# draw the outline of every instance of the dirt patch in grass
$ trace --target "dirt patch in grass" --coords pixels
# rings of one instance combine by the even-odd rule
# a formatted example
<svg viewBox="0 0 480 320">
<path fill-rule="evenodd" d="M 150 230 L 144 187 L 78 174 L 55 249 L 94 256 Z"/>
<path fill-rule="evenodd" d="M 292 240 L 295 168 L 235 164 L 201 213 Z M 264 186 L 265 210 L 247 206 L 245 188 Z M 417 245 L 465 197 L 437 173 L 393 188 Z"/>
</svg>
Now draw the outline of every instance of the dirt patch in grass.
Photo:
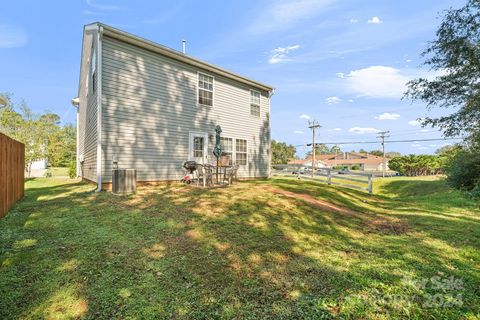
<svg viewBox="0 0 480 320">
<path fill-rule="evenodd" d="M 361 213 L 355 211 L 329 202 L 317 199 L 310 195 L 306 194 L 302 194 L 284 190 L 270 186 L 262 186 L 262 188 L 278 196 L 283 196 L 295 199 L 301 200 L 319 209 L 324 210 L 330 212 L 339 213 L 345 215 L 357 217 L 361 216 Z"/>
<path fill-rule="evenodd" d="M 398 235 L 403 234 L 407 232 L 409 228 L 407 222 L 397 219 L 389 218 L 385 218 L 381 217 L 383 218 L 378 218 L 371 221 L 368 225 L 368 232 L 376 232 L 385 234 L 389 234 Z"/>
</svg>

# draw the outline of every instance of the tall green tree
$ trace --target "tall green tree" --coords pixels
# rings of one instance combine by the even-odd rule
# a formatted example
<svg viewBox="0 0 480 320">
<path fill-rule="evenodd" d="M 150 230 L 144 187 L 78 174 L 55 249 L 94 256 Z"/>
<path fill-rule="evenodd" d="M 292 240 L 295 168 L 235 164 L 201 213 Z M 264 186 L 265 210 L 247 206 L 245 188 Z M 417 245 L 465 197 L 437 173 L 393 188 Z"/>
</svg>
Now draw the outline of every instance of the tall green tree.
<svg viewBox="0 0 480 320">
<path fill-rule="evenodd" d="M 271 141 L 272 164 L 287 164 L 289 160 L 294 159 L 296 151 L 295 147 L 291 145 L 288 145 L 284 142 L 278 142 L 274 140 Z"/>
<path fill-rule="evenodd" d="M 11 95 L 6 94 L 7 104 L 5 108 L 0 109 L 0 131 L 13 138 L 25 144 L 25 165 L 29 175 L 30 175 L 32 163 L 38 160 L 48 158 L 48 150 L 50 141 L 55 137 L 56 133 L 60 130 L 59 123 L 60 118 L 57 114 L 48 113 L 39 116 L 33 113 L 23 100 L 18 105 L 12 104 Z"/>
<path fill-rule="evenodd" d="M 65 167 L 69 166 L 71 162 L 75 160 L 76 154 L 76 129 L 72 124 L 68 124 L 58 129 L 54 134 L 49 140 L 48 149 L 48 161 L 51 166 L 56 167 Z"/>
<path fill-rule="evenodd" d="M 436 37 L 423 53 L 425 60 L 424 64 L 430 68 L 437 76 L 432 79 L 422 78 L 416 79 L 409 82 L 406 97 L 411 99 L 425 102 L 429 108 L 438 107 L 453 109 L 452 114 L 436 117 L 427 117 L 421 121 L 424 126 L 429 125 L 441 128 L 446 136 L 468 135 L 471 142 L 477 142 L 480 135 L 480 83 L 479 79 L 480 69 L 480 1 L 476 0 L 469 0 L 463 7 L 446 11 L 436 33 Z"/>
<path fill-rule="evenodd" d="M 433 155 L 415 155 L 411 154 L 406 156 L 396 157 L 390 160 L 388 164 L 389 168 L 400 173 L 404 175 L 411 176 L 416 176 L 438 174 L 443 173 L 445 169 L 445 164 L 441 156 Z"/>
</svg>

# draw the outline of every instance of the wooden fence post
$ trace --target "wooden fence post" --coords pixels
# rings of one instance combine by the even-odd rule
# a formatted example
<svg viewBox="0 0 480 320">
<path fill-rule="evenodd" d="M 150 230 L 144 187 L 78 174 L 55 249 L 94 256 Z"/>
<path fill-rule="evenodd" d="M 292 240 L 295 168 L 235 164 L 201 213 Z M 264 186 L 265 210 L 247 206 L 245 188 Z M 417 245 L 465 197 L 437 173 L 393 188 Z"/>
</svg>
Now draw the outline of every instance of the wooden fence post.
<svg viewBox="0 0 480 320">
<path fill-rule="evenodd" d="M 331 169 L 326 169 L 328 170 L 327 173 L 327 181 L 328 185 L 331 185 Z"/>
<path fill-rule="evenodd" d="M 369 194 L 372 194 L 373 184 L 372 174 L 371 173 L 368 177 L 368 190 Z"/>
</svg>

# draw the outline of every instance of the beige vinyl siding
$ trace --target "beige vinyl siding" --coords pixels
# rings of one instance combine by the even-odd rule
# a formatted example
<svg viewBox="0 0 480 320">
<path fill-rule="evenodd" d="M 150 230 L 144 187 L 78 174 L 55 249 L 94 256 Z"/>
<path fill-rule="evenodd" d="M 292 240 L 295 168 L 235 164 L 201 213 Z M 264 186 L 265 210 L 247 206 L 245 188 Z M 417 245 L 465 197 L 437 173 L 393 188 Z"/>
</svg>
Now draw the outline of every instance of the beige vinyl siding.
<svg viewBox="0 0 480 320">
<path fill-rule="evenodd" d="M 82 78 L 80 79 L 82 88 L 80 95 L 79 118 L 79 155 L 83 155 L 84 159 L 84 163 L 81 167 L 82 171 L 81 172 L 83 178 L 96 182 L 97 178 L 96 166 L 97 144 L 97 138 L 98 134 L 97 129 L 97 96 L 98 88 L 94 93 L 92 90 L 92 77 L 90 63 L 84 65 L 84 69 L 82 72 Z M 96 34 L 89 34 L 85 42 L 86 47 L 85 53 L 88 57 L 88 58 L 91 63 L 91 44 Z M 97 60 L 97 71 L 98 69 L 98 58 Z M 97 76 L 97 85 L 98 83 L 98 74 Z M 88 80 L 88 89 L 86 83 Z"/>
<path fill-rule="evenodd" d="M 266 177 L 269 172 L 269 156 L 268 151 L 270 139 L 268 122 L 269 100 L 267 91 L 261 91 L 260 119 L 250 115 L 250 89 L 256 89 L 230 79 L 213 74 L 138 47 L 104 36 L 103 41 L 102 74 L 102 139 L 104 155 L 103 182 L 111 181 L 112 158 L 116 155 L 120 168 L 136 168 L 138 181 L 165 180 L 175 180 L 180 178 L 183 172 L 182 167 L 183 162 L 188 159 L 189 131 L 204 132 L 213 136 L 215 125 L 219 124 L 223 129 L 222 135 L 236 139 L 247 139 L 248 165 L 240 168 L 239 175 L 245 177 Z M 210 107 L 197 104 L 197 81 L 198 71 L 214 77 L 214 105 Z M 208 139 L 209 156 L 212 161 L 214 140 Z"/>
</svg>

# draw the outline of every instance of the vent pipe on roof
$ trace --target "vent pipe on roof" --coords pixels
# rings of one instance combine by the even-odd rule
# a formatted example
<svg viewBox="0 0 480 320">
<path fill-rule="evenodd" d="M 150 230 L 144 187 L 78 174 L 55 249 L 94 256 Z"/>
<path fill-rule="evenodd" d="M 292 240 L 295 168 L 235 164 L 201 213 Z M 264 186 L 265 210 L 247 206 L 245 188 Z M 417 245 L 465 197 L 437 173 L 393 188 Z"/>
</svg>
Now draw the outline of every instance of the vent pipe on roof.
<svg viewBox="0 0 480 320">
<path fill-rule="evenodd" d="M 186 54 L 186 41 L 184 38 L 182 41 L 182 50 L 183 54 Z"/>
</svg>

